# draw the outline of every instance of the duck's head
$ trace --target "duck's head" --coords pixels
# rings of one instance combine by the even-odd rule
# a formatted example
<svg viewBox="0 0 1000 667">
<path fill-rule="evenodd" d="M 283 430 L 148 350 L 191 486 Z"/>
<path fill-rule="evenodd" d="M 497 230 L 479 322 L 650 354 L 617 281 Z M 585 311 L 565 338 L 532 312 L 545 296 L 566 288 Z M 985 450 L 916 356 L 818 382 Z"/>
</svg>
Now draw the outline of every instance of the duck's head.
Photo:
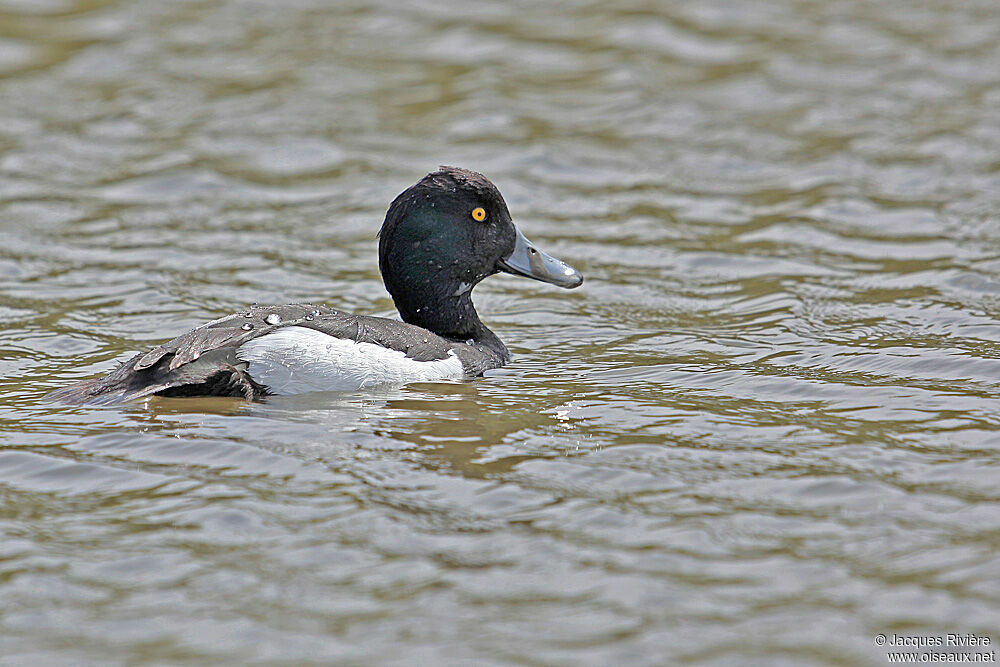
<svg viewBox="0 0 1000 667">
<path fill-rule="evenodd" d="M 380 233 L 379 262 L 385 284 L 404 320 L 430 329 L 440 334 L 458 337 L 469 334 L 472 325 L 465 304 L 471 311 L 470 290 L 483 279 L 500 271 L 551 283 L 568 289 L 582 285 L 583 278 L 579 271 L 535 248 L 514 225 L 506 204 L 498 189 L 481 174 L 454 167 L 443 167 L 438 171 L 430 173 L 398 196 L 390 206 Z"/>
</svg>

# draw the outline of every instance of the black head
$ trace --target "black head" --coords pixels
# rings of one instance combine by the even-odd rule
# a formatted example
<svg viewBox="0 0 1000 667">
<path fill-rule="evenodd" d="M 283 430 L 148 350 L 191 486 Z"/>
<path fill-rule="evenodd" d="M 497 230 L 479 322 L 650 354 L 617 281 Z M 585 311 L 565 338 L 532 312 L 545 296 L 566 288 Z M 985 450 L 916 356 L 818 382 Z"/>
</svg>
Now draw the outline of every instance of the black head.
<svg viewBox="0 0 1000 667">
<path fill-rule="evenodd" d="M 513 223 L 505 201 L 495 186 L 481 174 L 454 167 L 442 167 L 397 196 L 390 206 L 380 233 L 379 262 L 384 281 L 404 321 L 420 325 L 442 335 L 458 338 L 473 335 L 476 325 L 481 326 L 469 299 L 470 290 L 484 278 L 501 270 L 570 288 L 579 286 L 583 279 L 576 270 L 538 250 L 523 237 Z"/>
</svg>

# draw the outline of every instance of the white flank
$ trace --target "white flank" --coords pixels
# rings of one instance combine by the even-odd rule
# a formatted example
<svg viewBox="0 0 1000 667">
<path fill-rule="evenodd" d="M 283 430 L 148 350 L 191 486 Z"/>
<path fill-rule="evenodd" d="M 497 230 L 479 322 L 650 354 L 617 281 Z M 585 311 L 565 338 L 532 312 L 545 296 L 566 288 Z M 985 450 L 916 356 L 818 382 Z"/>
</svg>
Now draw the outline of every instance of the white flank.
<svg viewBox="0 0 1000 667">
<path fill-rule="evenodd" d="M 464 374 L 461 362 L 451 351 L 446 359 L 434 361 L 417 361 L 406 357 L 405 353 L 375 344 L 337 338 L 310 328 L 291 326 L 249 341 L 237 349 L 237 357 L 248 363 L 248 372 L 253 380 L 268 387 L 273 393 L 281 395 L 299 394 L 314 391 L 349 391 L 381 385 L 401 385 L 413 382 L 463 378 Z"/>
</svg>

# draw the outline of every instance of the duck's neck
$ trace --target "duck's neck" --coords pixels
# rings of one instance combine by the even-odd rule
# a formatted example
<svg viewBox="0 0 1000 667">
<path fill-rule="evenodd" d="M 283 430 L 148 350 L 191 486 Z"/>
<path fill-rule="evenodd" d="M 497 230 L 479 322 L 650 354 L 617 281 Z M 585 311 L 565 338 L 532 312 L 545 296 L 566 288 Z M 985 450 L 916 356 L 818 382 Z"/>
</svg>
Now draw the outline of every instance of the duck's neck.
<svg viewBox="0 0 1000 667">
<path fill-rule="evenodd" d="M 498 336 L 481 321 L 471 299 L 471 288 L 463 285 L 453 290 L 435 288 L 429 284 L 424 284 L 423 289 L 411 290 L 404 288 L 390 291 L 398 311 L 405 322 L 419 326 L 447 339 L 481 346 L 494 352 L 505 362 L 509 359 L 509 352 Z"/>
</svg>

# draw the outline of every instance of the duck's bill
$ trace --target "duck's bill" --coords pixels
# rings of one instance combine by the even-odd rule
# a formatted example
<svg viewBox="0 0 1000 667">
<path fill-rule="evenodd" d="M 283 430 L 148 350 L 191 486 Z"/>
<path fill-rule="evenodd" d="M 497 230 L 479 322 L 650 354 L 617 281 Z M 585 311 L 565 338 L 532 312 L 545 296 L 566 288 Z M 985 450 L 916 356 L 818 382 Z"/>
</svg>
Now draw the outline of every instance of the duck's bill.
<svg viewBox="0 0 1000 667">
<path fill-rule="evenodd" d="M 581 273 L 564 262 L 549 255 L 539 250 L 515 228 L 516 236 L 515 246 L 512 252 L 498 263 L 498 267 L 501 271 L 531 278 L 570 289 L 580 286 L 583 282 L 583 277 Z"/>
</svg>

